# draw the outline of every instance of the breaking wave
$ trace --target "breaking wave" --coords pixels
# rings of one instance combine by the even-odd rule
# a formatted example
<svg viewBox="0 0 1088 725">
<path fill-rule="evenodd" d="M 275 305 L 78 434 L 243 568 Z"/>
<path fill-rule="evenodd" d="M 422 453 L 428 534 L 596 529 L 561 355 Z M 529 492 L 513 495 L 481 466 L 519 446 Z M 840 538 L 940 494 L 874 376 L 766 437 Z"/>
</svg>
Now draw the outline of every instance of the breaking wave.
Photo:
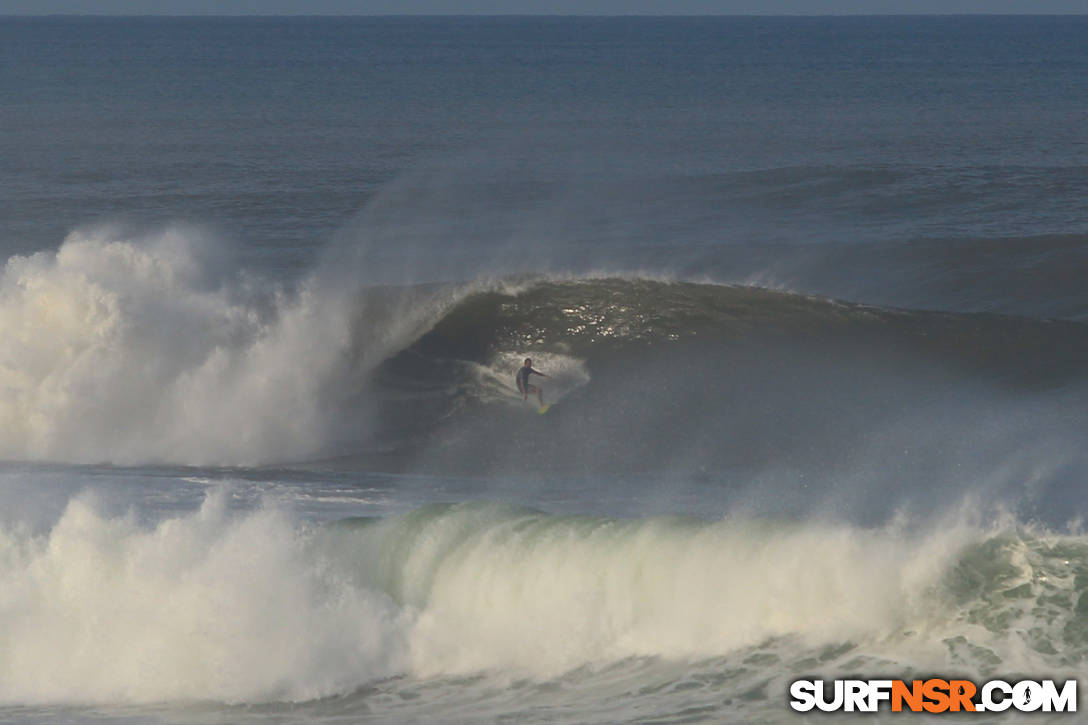
<svg viewBox="0 0 1088 725">
<path fill-rule="evenodd" d="M 709 670 L 734 673 L 712 689 L 717 704 L 760 682 L 758 701 L 777 708 L 789 677 L 807 670 L 912 673 L 950 670 L 979 677 L 998 672 L 1059 672 L 1082 667 L 1088 644 L 1083 612 L 1088 552 L 1084 537 L 1001 525 L 987 527 L 952 519 L 923 532 L 898 523 L 874 529 L 830 523 L 733 518 L 717 521 L 681 518 L 624 519 L 553 515 L 485 504 L 434 505 L 403 516 L 304 526 L 276 508 L 231 514 L 220 490 L 197 511 L 149 524 L 102 514 L 92 498 L 74 498 L 58 521 L 40 535 L 0 528 L 0 577 L 11 584 L 0 599 L 5 646 L 0 654 L 0 703 L 214 701 L 231 702 L 303 701 L 352 693 L 369 684 L 393 689 L 427 679 L 483 674 L 510 679 L 548 680 L 578 669 L 589 680 L 618 663 L 644 662 L 636 670 L 672 662 L 709 662 Z M 399 684 L 387 678 L 406 674 L 417 679 Z"/>
<path fill-rule="evenodd" d="M 520 278 L 437 285 L 359 287 L 345 270 L 320 269 L 296 284 L 276 286 L 221 271 L 212 246 L 185 229 L 168 229 L 149 238 L 129 239 L 107 229 L 73 233 L 57 251 L 10 258 L 0 279 L 0 331 L 6 342 L 0 365 L 0 457 L 10 460 L 246 465 L 334 458 L 370 468 L 425 467 L 475 471 L 658 469 L 681 463 L 691 470 L 738 464 L 846 463 L 882 432 L 900 449 L 919 449 L 954 430 L 998 450 L 1011 438 L 1057 445 L 1082 422 L 1084 370 L 1088 369 L 1088 328 L 1079 322 L 887 309 L 753 287 L 622 277 Z M 552 378 L 543 382 L 546 398 L 560 404 L 544 418 L 530 415 L 513 389 L 513 373 L 525 355 Z M 1002 406 L 1018 411 L 994 430 Z"/>
</svg>

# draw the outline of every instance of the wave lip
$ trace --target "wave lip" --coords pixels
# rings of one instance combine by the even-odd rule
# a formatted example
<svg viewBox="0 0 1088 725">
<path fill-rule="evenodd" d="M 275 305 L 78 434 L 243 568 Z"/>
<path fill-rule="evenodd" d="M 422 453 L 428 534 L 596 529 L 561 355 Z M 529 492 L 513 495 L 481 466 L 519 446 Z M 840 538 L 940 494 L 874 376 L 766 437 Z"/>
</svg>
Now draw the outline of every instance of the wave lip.
<svg viewBox="0 0 1088 725">
<path fill-rule="evenodd" d="M 899 339 L 966 356 L 972 355 L 972 346 L 982 346 L 974 352 L 975 359 L 1001 357 L 1046 342 L 1082 356 L 1071 362 L 1082 363 L 1088 327 L 1073 321 L 1041 320 L 1004 315 L 923 311 L 880 307 L 755 286 L 658 280 L 642 277 L 599 277 L 575 279 L 542 279 L 512 291 L 486 290 L 471 294 L 450 309 L 419 342 L 421 351 L 445 356 L 478 359 L 498 349 L 520 346 L 523 350 L 547 345 L 579 351 L 625 346 L 652 345 L 691 339 L 740 338 L 770 334 L 795 338 L 844 337 L 848 335 L 868 335 L 877 344 Z"/>
</svg>

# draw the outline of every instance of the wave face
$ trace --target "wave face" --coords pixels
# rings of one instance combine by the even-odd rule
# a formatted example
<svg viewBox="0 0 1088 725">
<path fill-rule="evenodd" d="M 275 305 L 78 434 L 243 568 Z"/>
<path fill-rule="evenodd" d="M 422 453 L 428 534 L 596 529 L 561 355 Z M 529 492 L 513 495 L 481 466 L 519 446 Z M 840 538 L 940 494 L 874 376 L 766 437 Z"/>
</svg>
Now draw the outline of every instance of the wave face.
<svg viewBox="0 0 1088 725">
<path fill-rule="evenodd" d="M 507 688 L 520 681 L 530 702 L 536 690 L 524 682 L 556 682 L 575 697 L 585 687 L 599 708 L 614 686 L 645 713 L 698 704 L 732 721 L 778 713 L 788 681 L 804 671 L 908 675 L 949 670 L 978 677 L 1000 672 L 1066 672 L 1088 655 L 1088 633 L 1082 620 L 1088 545 L 1084 537 L 949 519 L 923 531 L 899 525 L 871 529 L 816 521 L 559 516 L 488 504 L 436 505 L 402 516 L 303 526 L 275 507 L 232 513 L 224 490 L 211 494 L 199 510 L 150 524 L 108 514 L 90 497 L 73 498 L 59 518 L 36 536 L 7 525 L 0 529 L 0 575 L 6 583 L 0 616 L 0 704 L 135 703 L 194 700 L 234 703 L 310 702 L 306 707 L 350 714 L 421 716 L 411 706 L 465 708 L 477 714 L 508 707 Z M 410 696 L 416 687 L 431 692 L 423 701 Z M 690 698 L 676 699 L 677 687 L 691 687 Z"/>
<path fill-rule="evenodd" d="M 806 487 L 829 497 L 846 488 L 861 501 L 869 484 L 845 487 L 846 480 L 882 480 L 878 495 L 889 501 L 940 495 L 940 487 L 968 475 L 959 491 L 992 485 L 1023 503 L 1023 486 L 1057 487 L 1068 502 L 1075 470 L 1085 470 L 1075 432 L 1084 426 L 1084 372 L 1088 356 L 1088 330 L 1080 323 L 884 309 L 749 287 L 617 278 L 531 281 L 519 290 L 476 292 L 450 308 L 425 335 L 378 367 L 378 380 L 390 401 L 381 416 L 408 466 L 471 472 L 677 472 L 695 475 L 738 468 L 806 473 Z M 547 400 L 558 402 L 545 417 L 535 416 L 513 391 L 514 372 L 525 355 L 555 379 L 541 380 Z"/>
</svg>

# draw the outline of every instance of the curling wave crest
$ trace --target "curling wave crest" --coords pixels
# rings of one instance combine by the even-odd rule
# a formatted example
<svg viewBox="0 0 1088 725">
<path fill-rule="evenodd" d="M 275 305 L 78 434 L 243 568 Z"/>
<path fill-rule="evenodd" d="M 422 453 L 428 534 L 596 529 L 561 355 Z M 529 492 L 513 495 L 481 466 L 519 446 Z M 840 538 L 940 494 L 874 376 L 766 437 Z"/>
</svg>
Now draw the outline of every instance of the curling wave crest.
<svg viewBox="0 0 1088 725">
<path fill-rule="evenodd" d="M 558 516 L 486 504 L 433 505 L 402 516 L 349 520 L 322 526 L 300 523 L 275 507 L 231 513 L 223 490 L 211 493 L 199 511 L 149 523 L 103 514 L 92 497 L 73 498 L 58 521 L 37 536 L 10 526 L 0 530 L 0 577 L 10 583 L 0 598 L 5 646 L 0 654 L 0 702 L 134 702 L 203 699 L 231 702 L 304 701 L 348 692 L 402 673 L 421 679 L 503 672 L 505 677 L 546 680 L 583 667 L 584 677 L 630 658 L 662 663 L 737 658 L 765 683 L 784 681 L 819 660 L 822 669 L 909 672 L 948 669 L 977 674 L 1072 666 L 1083 660 L 1088 642 L 1080 611 L 1088 554 L 1085 538 L 1005 527 L 990 528 L 951 520 L 924 534 L 896 524 L 871 529 L 848 525 L 735 518 L 715 522 L 682 518 L 628 519 Z"/>
</svg>

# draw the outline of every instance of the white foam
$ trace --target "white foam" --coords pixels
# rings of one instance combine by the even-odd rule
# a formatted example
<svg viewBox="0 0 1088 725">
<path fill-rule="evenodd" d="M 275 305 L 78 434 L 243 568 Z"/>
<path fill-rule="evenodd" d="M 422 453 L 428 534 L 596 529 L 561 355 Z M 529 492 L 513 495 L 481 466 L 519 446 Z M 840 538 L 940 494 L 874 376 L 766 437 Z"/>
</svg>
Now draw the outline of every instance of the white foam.
<svg viewBox="0 0 1088 725">
<path fill-rule="evenodd" d="M 589 382 L 591 378 L 584 361 L 575 357 L 552 352 L 534 352 L 530 355 L 519 351 L 507 351 L 496 354 L 488 364 L 476 366 L 476 372 L 488 399 L 515 404 L 521 402 L 515 383 L 517 372 L 527 357 L 531 357 L 534 369 L 546 374 L 548 378 L 535 378 L 530 382 L 544 389 L 545 401 L 551 403 L 561 400 Z"/>
<path fill-rule="evenodd" d="M 0 597 L 0 625 L 5 646 L 0 653 L 0 701 L 7 703 L 76 702 L 137 702 L 207 698 L 223 701 L 305 700 L 343 691 L 404 668 L 398 661 L 405 646 L 396 639 L 398 611 L 385 595 L 348 586 L 308 557 L 303 534 L 281 513 L 266 509 L 235 519 L 227 514 L 224 494 L 212 494 L 198 513 L 164 521 L 152 530 L 139 527 L 131 517 L 107 518 L 98 513 L 92 500 L 74 499 L 47 537 L 27 539 L 0 531 L 0 566 L 5 587 Z"/>
<path fill-rule="evenodd" d="M 49 530 L 37 536 L 15 525 L 0 529 L 0 704 L 206 700 L 229 702 L 298 701 L 353 691 L 373 681 L 403 673 L 417 678 L 485 672 L 537 679 L 640 657 L 690 662 L 770 645 L 798 660 L 828 644 L 852 643 L 852 655 L 930 671 L 978 672 L 997 654 L 1006 668 L 1060 668 L 1070 654 L 1060 632 L 1074 612 L 1047 604 L 1045 616 L 1034 618 L 1003 592 L 1027 583 L 1042 605 L 1069 591 L 1079 561 L 1050 561 L 1052 545 L 1084 547 L 1082 539 L 1033 547 L 1011 534 L 994 544 L 987 532 L 965 524 L 909 534 L 896 525 L 874 531 L 840 524 L 658 519 L 618 520 L 549 516 L 477 504 L 425 510 L 364 526 L 344 524 L 315 529 L 274 508 L 232 513 L 225 492 L 215 491 L 197 512 L 173 515 L 150 525 L 131 516 L 108 516 L 91 497 L 76 497 Z M 958 603 L 948 586 L 963 569 L 975 594 Z M 1032 644 L 1022 633 L 1041 629 L 1058 652 Z M 1010 622 L 1007 630 L 975 622 Z"/>
<path fill-rule="evenodd" d="M 0 277 L 0 333 L 5 341 L 0 359 L 0 458 L 77 462 L 223 464 L 253 464 L 311 455 L 328 441 L 336 422 L 331 410 L 368 370 L 427 323 L 427 307 L 360 331 L 352 327 L 360 312 L 355 288 L 314 274 L 290 291 L 223 276 L 221 266 L 207 248 L 214 244 L 186 228 L 171 228 L 137 239 L 127 238 L 112 228 L 73 232 L 57 251 L 10 258 Z"/>
<path fill-rule="evenodd" d="M 488 523 L 469 513 L 433 522 L 401 563 L 404 586 L 393 594 L 421 612 L 412 637 L 413 669 L 428 675 L 490 668 L 550 677 L 580 666 L 643 656 L 692 659 L 721 655 L 774 637 L 794 636 L 808 642 L 874 641 L 924 619 L 932 602 L 929 593 L 957 548 L 955 536 L 907 544 L 893 533 L 814 525 L 777 530 L 752 522 L 685 524 L 672 521 L 555 521 L 529 516 Z"/>
</svg>

